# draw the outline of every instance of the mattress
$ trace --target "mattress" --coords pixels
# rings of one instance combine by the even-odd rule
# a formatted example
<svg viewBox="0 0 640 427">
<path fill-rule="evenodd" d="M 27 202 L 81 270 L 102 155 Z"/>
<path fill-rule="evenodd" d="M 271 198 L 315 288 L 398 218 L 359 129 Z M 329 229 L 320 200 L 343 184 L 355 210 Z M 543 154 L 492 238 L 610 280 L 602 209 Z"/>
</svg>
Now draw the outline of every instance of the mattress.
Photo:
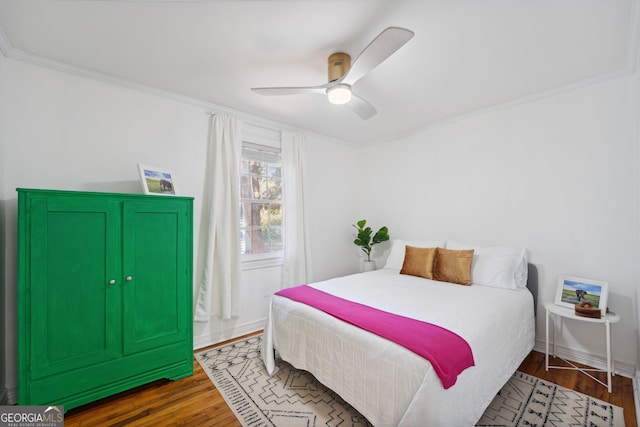
<svg viewBox="0 0 640 427">
<path fill-rule="evenodd" d="M 473 426 L 497 393 L 533 348 L 535 331 L 532 294 L 526 289 L 502 289 L 480 285 L 464 286 L 399 274 L 397 270 L 383 269 L 314 283 L 310 286 L 343 298 L 389 312 L 442 326 L 461 336 L 471 345 L 475 364 L 460 374 L 455 385 L 445 390 L 429 361 L 399 345 L 337 319 L 321 311 L 281 296 L 273 296 L 264 335 L 262 356 L 268 373 L 276 370 L 274 348 L 282 359 L 296 367 L 310 372 L 321 382 L 333 390 L 360 412 L 375 426 Z"/>
</svg>

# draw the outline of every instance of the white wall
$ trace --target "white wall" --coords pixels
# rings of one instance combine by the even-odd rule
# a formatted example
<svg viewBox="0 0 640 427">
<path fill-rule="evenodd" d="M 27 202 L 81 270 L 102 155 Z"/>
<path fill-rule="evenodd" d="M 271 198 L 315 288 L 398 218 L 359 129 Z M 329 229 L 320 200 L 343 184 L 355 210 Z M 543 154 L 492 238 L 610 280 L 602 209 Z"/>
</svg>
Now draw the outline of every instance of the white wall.
<svg viewBox="0 0 640 427">
<path fill-rule="evenodd" d="M 451 239 L 482 245 L 527 247 L 530 262 L 537 265 L 540 283 L 537 325 L 538 348 L 544 348 L 544 301 L 553 301 L 558 275 L 571 275 L 610 282 L 609 307 L 623 317 L 613 328 L 614 354 L 620 369 L 632 376 L 636 361 L 636 342 L 635 297 L 637 282 L 638 242 L 637 175 L 638 163 L 633 78 L 628 76 L 523 104 L 481 112 L 427 129 L 420 133 L 367 150 L 366 163 L 381 166 L 371 177 L 366 205 L 375 207 L 375 219 L 389 226 L 391 234 L 398 238 Z M 603 332 L 574 322 L 568 323 L 559 344 L 573 356 L 587 358 L 606 355 Z"/>
<path fill-rule="evenodd" d="M 4 156 L 4 133 L 3 129 L 5 129 L 4 111 L 3 108 L 6 104 L 2 102 L 7 85 L 7 80 L 6 73 L 5 69 L 7 60 L 4 56 L 0 50 L 0 165 Z M 0 169 L 0 199 L 4 200 L 4 188 L 5 176 L 4 169 Z"/>
<path fill-rule="evenodd" d="M 634 386 L 634 390 L 636 394 L 636 413 L 640 413 L 640 285 L 636 285 L 636 327 L 637 347 L 636 370 L 636 376 Z M 634 111 L 635 131 L 635 138 L 638 149 L 636 153 L 636 160 L 640 166 L 640 72 L 637 71 L 640 67 L 640 57 L 637 56 L 635 70 L 635 107 Z M 635 210 L 640 213 L 640 168 L 636 168 L 634 180 L 636 183 L 636 194 L 637 196 Z M 636 263 L 636 275 L 640 278 L 640 263 Z M 640 252 L 640 241 L 638 240 L 636 250 Z M 640 236 L 640 225 L 635 233 Z"/>
<path fill-rule="evenodd" d="M 351 227 L 359 218 L 359 212 L 362 207 L 361 178 L 358 168 L 361 152 L 346 146 L 328 143 L 318 138 L 307 138 L 307 152 L 306 201 L 311 245 L 312 265 L 312 280 L 318 281 L 359 271 L 359 249 L 352 243 L 355 237 L 355 230 Z"/>
<path fill-rule="evenodd" d="M 524 104 L 477 113 L 368 150 L 360 150 L 313 135 L 308 136 L 305 178 L 314 281 L 357 271 L 357 249 L 352 243 L 354 222 L 365 217 L 373 227 L 388 225 L 393 238 L 449 238 L 485 245 L 515 245 L 528 247 L 531 262 L 540 269 L 540 301 L 552 300 L 558 274 L 569 274 L 610 281 L 611 291 L 610 307 L 622 315 L 622 322 L 614 327 L 614 346 L 618 367 L 631 372 L 637 361 L 635 307 L 638 249 L 638 158 L 633 77 L 621 78 Z M 16 186 L 97 191 L 140 192 L 136 162 L 172 168 L 177 175 L 182 193 L 195 196 L 194 230 L 199 231 L 208 121 L 204 107 L 0 57 L 0 232 L 5 268 L 0 277 L 5 295 L 5 361 L 6 385 L 16 394 Z M 243 314 L 237 319 L 194 325 L 196 348 L 261 328 L 266 312 L 266 296 L 279 286 L 280 267 L 243 271 L 241 287 Z M 587 359 L 594 353 L 599 363 L 604 344 L 593 340 L 591 331 L 576 325 L 567 328 L 562 345 L 573 354 Z M 196 232 L 194 281 L 199 281 L 200 243 Z M 538 311 L 538 330 L 543 331 L 543 315 Z"/>
<path fill-rule="evenodd" d="M 5 123 L 3 119 L 3 104 L 2 100 L 6 85 L 5 68 L 6 59 L 0 52 L 0 319 L 5 319 L 5 245 L 5 215 L 4 190 L 5 174 L 3 165 L 4 153 L 4 133 Z M 6 347 L 5 338 L 6 334 L 7 322 L 3 321 L 0 326 L 0 405 L 7 404 L 7 394 L 5 377 L 6 365 L 5 361 Z"/>
<path fill-rule="evenodd" d="M 16 187 L 141 193 L 136 165 L 138 162 L 173 169 L 181 194 L 195 196 L 194 207 L 194 282 L 199 284 L 201 260 L 199 235 L 202 206 L 200 201 L 203 187 L 209 115 L 203 106 L 181 102 L 152 94 L 45 68 L 2 57 L 0 64 L 0 174 L 0 208 L 4 205 L 0 236 L 6 235 L 5 270 L 1 277 L 6 296 L 4 322 L 7 333 L 5 350 L 1 353 L 7 361 L 4 370 L 11 398 L 15 399 L 17 381 L 16 326 L 16 243 Z M 351 195 L 344 183 L 349 175 L 348 165 L 353 162 L 354 150 L 336 142 L 310 137 L 310 156 L 308 178 L 314 197 L 309 203 L 312 209 L 323 209 L 312 216 L 311 233 L 318 241 L 312 244 L 318 262 L 314 262 L 318 277 L 328 277 L 357 270 L 357 258 L 338 257 L 326 262 L 333 254 L 347 252 L 339 226 L 352 222 L 349 212 L 339 208 L 349 203 Z M 209 323 L 197 323 L 194 327 L 194 344 L 199 347 L 261 329 L 266 315 L 266 296 L 280 285 L 280 267 L 244 271 L 240 290 L 242 313 L 239 318 L 223 322 L 215 318 Z M 319 162 L 330 163 L 331 177 Z"/>
</svg>

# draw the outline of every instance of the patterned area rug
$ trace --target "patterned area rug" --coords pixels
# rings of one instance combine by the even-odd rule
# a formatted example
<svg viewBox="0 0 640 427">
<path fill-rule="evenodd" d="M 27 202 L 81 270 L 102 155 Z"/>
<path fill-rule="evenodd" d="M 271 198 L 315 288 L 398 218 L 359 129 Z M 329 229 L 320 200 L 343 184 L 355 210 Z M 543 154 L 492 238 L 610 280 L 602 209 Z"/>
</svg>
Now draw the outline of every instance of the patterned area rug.
<svg viewBox="0 0 640 427">
<path fill-rule="evenodd" d="M 520 372 L 516 372 L 496 396 L 479 421 L 475 426 L 548 426 L 625 427 L 624 417 L 622 408 L 607 403 L 577 392 Z"/>
<path fill-rule="evenodd" d="M 246 339 L 197 353 L 196 358 L 243 426 L 259 427 L 264 426 L 288 427 L 351 426 L 372 426 L 364 417 L 332 391 L 320 383 L 309 373 L 294 368 L 285 362 L 277 360 L 279 371 L 271 377 L 266 373 L 260 355 L 261 335 Z M 623 409 L 520 372 L 516 372 L 495 398 L 476 426 L 553 426 L 624 427 Z"/>
</svg>

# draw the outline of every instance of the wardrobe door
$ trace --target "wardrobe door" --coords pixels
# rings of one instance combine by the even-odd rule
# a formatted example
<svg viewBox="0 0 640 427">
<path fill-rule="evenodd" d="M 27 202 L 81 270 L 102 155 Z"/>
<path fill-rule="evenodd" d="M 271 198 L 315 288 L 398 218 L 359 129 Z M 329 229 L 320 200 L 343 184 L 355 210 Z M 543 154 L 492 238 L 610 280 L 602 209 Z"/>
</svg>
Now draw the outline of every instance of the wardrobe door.
<svg viewBox="0 0 640 427">
<path fill-rule="evenodd" d="M 120 206 L 117 202 L 68 198 L 36 198 L 31 199 L 30 214 L 29 294 L 23 294 L 22 298 L 28 298 L 30 336 L 29 373 L 33 386 L 30 392 L 36 403 L 49 396 L 55 396 L 107 382 L 93 366 L 120 357 L 122 333 L 121 324 L 121 290 L 119 286 L 120 254 Z M 82 384 L 78 384 L 78 375 L 85 368 L 95 374 L 82 376 Z"/>
<path fill-rule="evenodd" d="M 190 202 L 183 200 L 157 197 L 153 200 L 135 201 L 124 201 L 123 253 L 124 297 L 124 351 L 125 355 L 152 349 L 166 348 L 161 357 L 166 360 L 171 358 L 184 359 L 191 356 L 192 337 L 189 332 L 192 319 L 191 295 L 192 289 L 190 270 L 192 237 L 191 230 Z"/>
</svg>

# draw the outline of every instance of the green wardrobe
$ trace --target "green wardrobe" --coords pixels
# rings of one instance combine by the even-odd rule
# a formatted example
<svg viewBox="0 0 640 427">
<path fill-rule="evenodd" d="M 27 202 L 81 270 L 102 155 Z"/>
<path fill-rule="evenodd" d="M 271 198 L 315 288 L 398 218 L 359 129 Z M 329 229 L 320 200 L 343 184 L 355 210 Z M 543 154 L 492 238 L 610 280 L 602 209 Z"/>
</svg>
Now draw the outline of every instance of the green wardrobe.
<svg viewBox="0 0 640 427">
<path fill-rule="evenodd" d="M 18 189 L 18 321 L 19 405 L 64 405 L 66 410 L 133 387 L 162 378 L 179 379 L 193 374 L 192 303 L 192 203 L 192 198 L 145 195 Z"/>
</svg>

